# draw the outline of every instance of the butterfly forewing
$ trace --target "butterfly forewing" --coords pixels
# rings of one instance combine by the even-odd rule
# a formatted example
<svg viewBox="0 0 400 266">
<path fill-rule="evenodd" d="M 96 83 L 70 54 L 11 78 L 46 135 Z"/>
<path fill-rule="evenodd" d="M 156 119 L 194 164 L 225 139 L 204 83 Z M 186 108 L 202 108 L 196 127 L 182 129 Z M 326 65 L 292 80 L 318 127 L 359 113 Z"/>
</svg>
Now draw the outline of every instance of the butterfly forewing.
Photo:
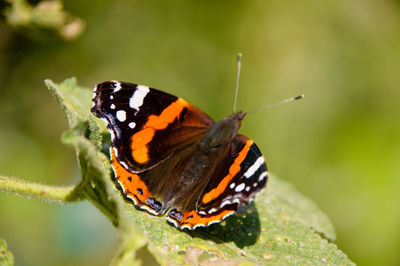
<svg viewBox="0 0 400 266">
<path fill-rule="evenodd" d="M 184 147 L 202 137 L 213 123 L 212 119 L 199 109 L 182 99 L 167 93 L 146 86 L 116 81 L 106 81 L 95 86 L 92 111 L 95 115 L 105 121 L 111 134 L 112 145 L 116 159 L 127 169 L 135 173 L 140 173 L 155 166 L 172 155 L 175 151 Z"/>
</svg>

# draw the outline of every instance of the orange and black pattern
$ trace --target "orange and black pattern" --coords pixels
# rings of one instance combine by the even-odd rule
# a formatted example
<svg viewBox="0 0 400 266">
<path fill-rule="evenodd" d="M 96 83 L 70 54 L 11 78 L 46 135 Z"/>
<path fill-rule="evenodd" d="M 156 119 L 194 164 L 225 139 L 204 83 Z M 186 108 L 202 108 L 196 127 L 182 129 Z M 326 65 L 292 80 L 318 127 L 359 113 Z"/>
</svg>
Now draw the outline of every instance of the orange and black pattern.
<svg viewBox="0 0 400 266">
<path fill-rule="evenodd" d="M 215 122 L 204 112 L 182 99 L 147 86 L 115 81 L 108 81 L 99 84 L 94 88 L 92 108 L 92 113 L 106 122 L 111 138 L 110 155 L 115 178 L 125 198 L 133 202 L 135 206 L 155 215 L 167 214 L 167 219 L 179 229 L 193 229 L 219 222 L 235 212 L 240 204 L 248 204 L 265 185 L 268 177 L 267 167 L 260 151 L 253 141 L 237 133 L 245 113 L 239 112 L 226 117 L 219 122 Z"/>
</svg>

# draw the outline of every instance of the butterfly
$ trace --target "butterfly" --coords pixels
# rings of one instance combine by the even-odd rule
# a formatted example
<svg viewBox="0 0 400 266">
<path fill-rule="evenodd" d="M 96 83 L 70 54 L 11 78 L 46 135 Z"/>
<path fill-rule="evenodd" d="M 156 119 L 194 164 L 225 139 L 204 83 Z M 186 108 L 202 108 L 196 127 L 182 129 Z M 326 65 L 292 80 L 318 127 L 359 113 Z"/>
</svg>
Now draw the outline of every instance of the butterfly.
<svg viewBox="0 0 400 266">
<path fill-rule="evenodd" d="M 268 178 L 267 166 L 260 150 L 252 140 L 237 133 L 246 114 L 240 110 L 216 122 L 201 110 L 183 99 L 147 86 L 118 81 L 106 81 L 95 86 L 93 95 L 91 112 L 96 116 L 104 120 L 110 133 L 111 138 L 110 157 L 115 180 L 126 199 L 132 201 L 134 205 L 154 215 L 166 214 L 167 220 L 181 230 L 186 228 L 190 230 L 220 222 L 237 211 L 239 205 L 248 205 L 265 186 Z"/>
</svg>

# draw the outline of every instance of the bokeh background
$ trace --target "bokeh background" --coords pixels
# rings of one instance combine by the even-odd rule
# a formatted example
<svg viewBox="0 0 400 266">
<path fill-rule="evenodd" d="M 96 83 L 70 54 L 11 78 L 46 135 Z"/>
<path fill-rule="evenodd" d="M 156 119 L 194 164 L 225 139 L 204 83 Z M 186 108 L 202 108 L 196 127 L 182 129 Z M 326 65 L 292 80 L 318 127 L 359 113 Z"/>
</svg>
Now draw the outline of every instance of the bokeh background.
<svg viewBox="0 0 400 266">
<path fill-rule="evenodd" d="M 206 1 L 103 0 L 89 1 L 68 0 L 63 4 L 66 11 L 84 20 L 86 28 L 76 40 L 68 41 L 32 38 L 36 35 L 9 25 L 4 14 L 9 3 L 1 2 L 0 37 L 0 173 L 42 183 L 58 185 L 75 184 L 80 178 L 73 150 L 60 142 L 60 135 L 68 127 L 62 112 L 42 83 L 47 77 L 57 82 L 69 77 L 76 76 L 79 84 L 90 88 L 103 80 L 116 79 L 149 85 L 180 96 L 208 112 L 214 119 L 220 119 L 232 110 L 237 52 L 244 53 L 238 103 L 239 109 L 248 110 L 303 93 L 307 96 L 304 100 L 250 115 L 245 119 L 241 132 L 253 138 L 262 150 L 272 173 L 294 184 L 296 188 L 320 206 L 329 216 L 337 231 L 337 245 L 356 263 L 362 265 L 400 265 L 400 118 L 400 2 L 395 0 L 279 1 L 254 0 Z M 112 225 L 89 203 L 58 205 L 0 193 L 0 237 L 7 241 L 17 265 L 107 265 L 115 250 L 117 240 Z"/>
</svg>

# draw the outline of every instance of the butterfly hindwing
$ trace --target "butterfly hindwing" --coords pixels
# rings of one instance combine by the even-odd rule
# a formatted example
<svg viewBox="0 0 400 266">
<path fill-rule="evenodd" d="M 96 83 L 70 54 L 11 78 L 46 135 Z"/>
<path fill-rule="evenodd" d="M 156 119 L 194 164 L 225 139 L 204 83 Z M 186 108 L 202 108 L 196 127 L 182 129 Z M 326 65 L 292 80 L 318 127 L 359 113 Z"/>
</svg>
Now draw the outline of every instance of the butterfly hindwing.
<svg viewBox="0 0 400 266">
<path fill-rule="evenodd" d="M 260 151 L 253 141 L 239 134 L 232 142 L 218 163 L 218 165 L 213 174 L 209 179 L 207 184 L 204 188 L 202 193 L 198 195 L 198 200 L 194 209 L 172 209 L 168 215 L 168 220 L 173 223 L 178 227 L 182 229 L 184 228 L 193 229 L 200 226 L 207 226 L 213 223 L 221 221 L 236 211 L 239 204 L 247 205 L 257 193 L 265 186 L 268 176 L 267 168 L 262 155 Z"/>
<path fill-rule="evenodd" d="M 154 200 L 154 197 L 152 191 L 144 181 L 142 175 L 142 173 L 138 174 L 130 172 L 123 166 L 119 162 L 115 156 L 113 148 L 110 149 L 111 157 L 111 162 L 112 168 L 114 172 L 114 177 L 116 181 L 119 185 L 124 197 L 133 202 L 134 205 L 151 213 L 157 215 L 159 214 L 162 206 L 158 201 Z"/>
<path fill-rule="evenodd" d="M 103 119 L 106 123 L 111 135 L 114 154 L 119 163 L 131 172 L 140 173 L 153 167 L 169 157 L 177 150 L 189 145 L 205 135 L 208 128 L 214 123 L 212 119 L 199 109 L 182 99 L 167 93 L 146 86 L 116 81 L 106 81 L 95 86 L 92 111 L 96 116 Z"/>
<path fill-rule="evenodd" d="M 215 172 L 200 198 L 197 205 L 197 211 L 202 214 L 210 214 L 227 205 L 236 204 L 240 204 L 244 205 L 248 204 L 261 189 L 265 187 L 268 177 L 268 173 L 264 158 L 254 141 L 242 135 L 237 135 L 231 145 L 230 154 L 225 159 L 227 163 L 220 163 L 221 167 Z"/>
</svg>

